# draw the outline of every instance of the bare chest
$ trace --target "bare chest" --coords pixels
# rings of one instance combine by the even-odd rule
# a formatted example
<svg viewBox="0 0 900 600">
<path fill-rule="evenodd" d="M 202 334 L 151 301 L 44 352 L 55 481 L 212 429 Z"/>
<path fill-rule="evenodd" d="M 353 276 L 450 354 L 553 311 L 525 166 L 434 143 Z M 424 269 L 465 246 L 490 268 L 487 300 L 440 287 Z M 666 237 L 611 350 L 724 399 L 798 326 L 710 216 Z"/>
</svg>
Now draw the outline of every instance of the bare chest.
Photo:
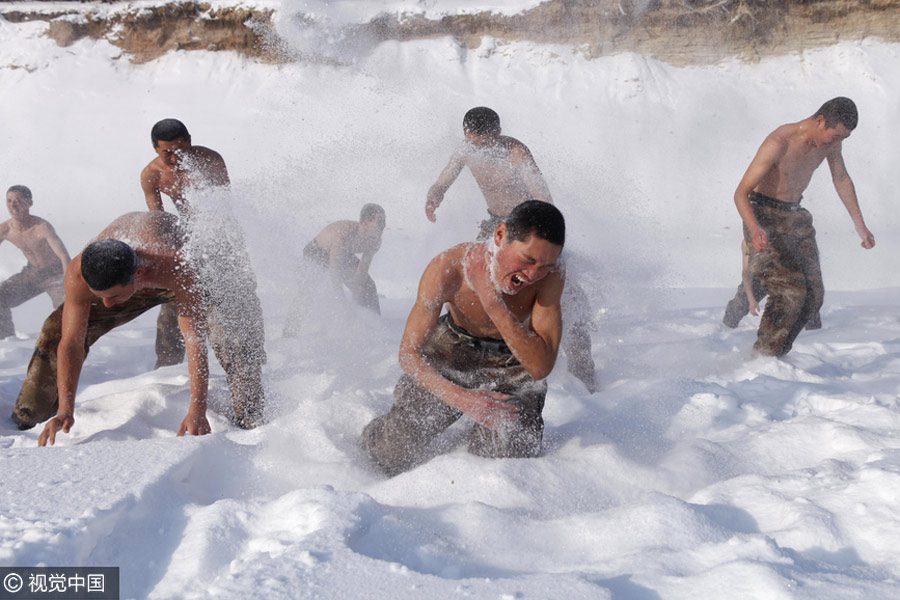
<svg viewBox="0 0 900 600">
<path fill-rule="evenodd" d="M 496 327 L 484 309 L 479 299 L 475 293 L 465 286 L 455 294 L 450 303 L 454 317 L 457 323 L 475 336 L 497 338 L 501 337 Z M 516 295 L 512 296 L 504 295 L 503 298 L 508 310 L 520 321 L 525 321 L 531 314 L 534 303 L 535 291 L 531 289 L 526 289 Z"/>
</svg>

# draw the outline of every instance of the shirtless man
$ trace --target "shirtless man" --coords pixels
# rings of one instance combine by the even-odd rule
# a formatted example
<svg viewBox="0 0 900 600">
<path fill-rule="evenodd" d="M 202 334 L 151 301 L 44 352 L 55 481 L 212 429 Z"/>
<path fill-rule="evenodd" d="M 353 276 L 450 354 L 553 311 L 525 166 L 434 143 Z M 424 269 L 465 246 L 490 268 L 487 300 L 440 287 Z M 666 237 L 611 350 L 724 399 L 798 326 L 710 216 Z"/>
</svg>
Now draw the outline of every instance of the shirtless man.
<svg viewBox="0 0 900 600">
<path fill-rule="evenodd" d="M 734 202 L 743 221 L 745 239 L 751 248 L 750 271 L 769 293 L 754 349 L 765 355 L 780 356 L 789 352 L 796 337 L 821 306 L 824 294 L 814 229 L 810 213 L 799 204 L 813 173 L 823 160 L 827 160 L 835 189 L 848 212 L 865 249 L 875 247 L 874 237 L 866 226 L 860 210 L 853 183 L 846 169 L 842 155 L 842 143 L 857 125 L 858 115 L 855 104 L 849 98 L 837 97 L 827 102 L 813 115 L 801 121 L 780 126 L 765 139 L 734 193 Z"/>
<path fill-rule="evenodd" d="M 45 322 L 12 416 L 21 429 L 28 429 L 56 414 L 46 425 L 38 440 L 41 446 L 54 443 L 57 432 L 68 433 L 74 422 L 74 403 L 80 372 L 90 346 L 108 331 L 133 319 L 153 307 L 165 303 L 173 303 L 187 350 L 191 403 L 177 435 L 202 435 L 211 431 L 206 415 L 209 370 L 206 346 L 207 335 L 226 373 L 234 404 L 234 421 L 239 426 L 251 428 L 261 419 L 263 403 L 259 364 L 249 365 L 244 349 L 252 341 L 241 338 L 241 330 L 230 326 L 231 320 L 206 292 L 204 283 L 184 253 L 184 238 L 176 216 L 158 211 L 147 213 L 128 213 L 112 222 L 68 266 L 65 278 L 66 300 Z"/>
<path fill-rule="evenodd" d="M 375 253 L 380 249 L 382 235 L 386 222 L 384 209 L 377 204 L 369 203 L 362 206 L 359 221 L 336 221 L 326 226 L 303 250 L 304 259 L 321 267 L 327 268 L 333 291 L 338 299 L 344 299 L 343 286 L 348 288 L 356 304 L 380 314 L 377 287 L 368 272 Z M 306 303 L 298 299 L 292 306 L 285 324 L 284 335 L 290 337 L 298 335 Z M 306 295 L 306 288 L 316 283 L 303 279 L 300 283 L 300 298 Z"/>
<path fill-rule="evenodd" d="M 454 153 L 435 183 L 428 191 L 425 209 L 427 218 L 432 222 L 436 221 L 436 210 L 443 200 L 446 192 L 460 174 L 464 167 L 468 167 L 484 195 L 489 215 L 488 219 L 482 222 L 478 240 L 484 240 L 491 236 L 497 224 L 510 214 L 513 208 L 525 200 L 534 199 L 553 203 L 549 189 L 529 149 L 519 140 L 501 134 L 500 120 L 496 112 L 486 107 L 477 107 L 468 111 L 464 117 L 463 126 L 465 141 Z"/>
<path fill-rule="evenodd" d="M 549 189 L 529 149 L 517 139 L 502 135 L 499 115 L 488 107 L 476 107 L 466 112 L 463 122 L 465 141 L 457 150 L 428 192 L 425 210 L 427 218 L 432 222 L 436 221 L 435 211 L 443 200 L 446 192 L 459 175 L 464 167 L 468 167 L 483 193 L 488 209 L 488 218 L 481 222 L 476 240 L 482 241 L 492 236 L 497 225 L 510 214 L 514 207 L 527 200 L 532 199 L 553 203 Z M 568 370 L 584 383 L 589 392 L 594 393 L 597 389 L 589 330 L 591 317 L 587 295 L 577 281 L 570 278 L 564 294 L 563 303 L 567 319 L 563 348 L 568 360 Z M 571 312 L 573 317 L 569 323 L 568 316 Z"/>
<path fill-rule="evenodd" d="M 157 156 L 141 172 L 141 185 L 148 209 L 152 211 L 164 211 L 162 194 L 169 195 L 181 218 L 189 218 L 194 214 L 187 198 L 190 192 L 212 187 L 229 187 L 230 181 L 224 160 L 220 154 L 209 148 L 192 144 L 190 135 L 185 125 L 177 119 L 169 118 L 158 122 L 151 128 L 151 141 Z M 178 328 L 177 317 L 173 304 L 163 304 L 157 322 L 156 352 L 157 356 L 156 368 L 182 363 L 184 356 L 184 344 Z M 244 294 L 248 312 L 247 319 L 259 319 L 261 332 L 262 313 L 254 296 Z M 246 278 L 241 287 L 255 289 L 256 283 L 249 267 L 240 271 Z M 236 247 L 230 251 L 239 251 Z"/>
<path fill-rule="evenodd" d="M 141 184 L 149 210 L 164 210 L 162 198 L 162 194 L 168 195 L 179 213 L 183 216 L 190 210 L 185 195 L 188 190 L 210 186 L 229 186 L 230 182 L 224 160 L 220 154 L 206 147 L 192 145 L 190 135 L 185 125 L 178 120 L 169 118 L 157 122 L 151 130 L 151 140 L 157 156 L 141 172 Z"/>
<path fill-rule="evenodd" d="M 6 197 L 8 210 L 12 218 L 0 224 L 0 243 L 7 240 L 21 250 L 27 260 L 26 266 L 17 274 L 0 283 L 0 339 L 15 335 L 11 309 L 45 292 L 50 296 L 54 309 L 63 302 L 64 292 L 62 276 L 70 260 L 67 250 L 50 223 L 39 217 L 29 214 L 33 202 L 32 193 L 28 187 L 14 184 L 7 192 Z"/>
<path fill-rule="evenodd" d="M 546 202 L 528 201 L 517 206 L 506 220 L 498 225 L 491 240 L 458 245 L 435 257 L 424 271 L 400 346 L 399 360 L 404 372 L 394 390 L 395 402 L 389 413 L 370 422 L 362 433 L 361 446 L 388 476 L 407 470 L 425 459 L 430 442 L 465 413 L 476 422 L 467 443 L 470 452 L 487 457 L 527 457 L 539 454 L 543 429 L 542 413 L 547 387 L 545 379 L 554 367 L 562 332 L 560 299 L 564 285 L 564 272 L 557 266 L 565 239 L 565 221 L 557 209 Z M 449 312 L 440 316 L 445 303 Z"/>
</svg>

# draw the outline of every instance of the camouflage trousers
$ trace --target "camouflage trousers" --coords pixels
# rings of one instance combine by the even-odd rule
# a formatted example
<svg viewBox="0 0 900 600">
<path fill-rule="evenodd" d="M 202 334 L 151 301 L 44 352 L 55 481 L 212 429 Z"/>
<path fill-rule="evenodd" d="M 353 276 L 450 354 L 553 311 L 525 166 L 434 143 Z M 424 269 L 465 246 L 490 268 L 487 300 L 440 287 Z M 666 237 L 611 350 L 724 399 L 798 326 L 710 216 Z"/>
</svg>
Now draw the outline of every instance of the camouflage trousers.
<svg viewBox="0 0 900 600">
<path fill-rule="evenodd" d="M 63 274 L 62 265 L 57 263 L 40 269 L 28 264 L 18 273 L 0 283 L 0 338 L 4 338 L 15 334 L 12 316 L 12 309 L 43 293 L 48 293 L 55 309 L 63 302 L 64 296 Z"/>
<path fill-rule="evenodd" d="M 750 312 L 750 304 L 744 289 L 743 282 L 738 287 L 734 297 L 728 303 L 723 318 L 723 323 L 728 327 L 733 329 L 737 327 L 742 319 Z M 757 303 L 767 296 L 768 292 L 757 277 L 753 277 L 751 283 L 752 293 Z M 820 314 L 818 311 L 810 317 L 805 326 L 805 330 L 815 330 L 821 328 L 821 319 Z"/>
<path fill-rule="evenodd" d="M 226 373 L 226 378 L 232 395 L 236 423 L 241 426 L 251 426 L 261 419 L 264 403 L 264 397 L 261 379 L 261 365 L 265 360 L 262 335 L 254 336 L 252 323 L 248 334 L 247 328 L 235 322 L 236 318 L 224 316 L 220 307 L 210 306 L 207 310 L 208 338 L 216 356 Z M 57 373 L 57 350 L 62 331 L 62 304 L 45 320 L 27 369 L 26 376 L 12 413 L 12 420 L 22 429 L 28 429 L 56 414 L 58 406 Z M 85 341 L 85 354 L 98 339 L 111 330 L 132 320 L 159 304 L 173 306 L 174 296 L 173 291 L 144 289 L 136 292 L 129 300 L 108 308 L 97 298 L 92 300 Z"/>
<path fill-rule="evenodd" d="M 493 430 L 476 423 L 468 436 L 468 452 L 485 457 L 534 457 L 540 452 L 543 429 L 542 413 L 547 389 L 546 381 L 534 381 L 502 341 L 474 337 L 455 325 L 448 315 L 443 315 L 424 349 L 429 364 L 449 380 L 467 389 L 487 389 L 511 395 L 508 401 L 521 407 L 519 421 L 506 430 Z M 375 419 L 366 426 L 360 440 L 361 446 L 381 469 L 391 476 L 409 469 L 425 459 L 431 442 L 464 414 L 426 390 L 405 372 L 394 388 L 394 404 L 388 413 Z"/>
<path fill-rule="evenodd" d="M 768 237 L 768 248 L 762 252 L 750 251 L 750 269 L 753 276 L 758 278 L 769 295 L 760 323 L 755 349 L 766 355 L 781 356 L 789 352 L 796 337 L 812 317 L 818 313 L 824 299 L 824 290 L 819 262 L 819 256 L 811 214 L 805 209 L 756 194 L 751 194 L 751 204 L 755 216 Z M 749 245 L 751 241 L 749 230 L 744 226 L 745 238 Z"/>
</svg>

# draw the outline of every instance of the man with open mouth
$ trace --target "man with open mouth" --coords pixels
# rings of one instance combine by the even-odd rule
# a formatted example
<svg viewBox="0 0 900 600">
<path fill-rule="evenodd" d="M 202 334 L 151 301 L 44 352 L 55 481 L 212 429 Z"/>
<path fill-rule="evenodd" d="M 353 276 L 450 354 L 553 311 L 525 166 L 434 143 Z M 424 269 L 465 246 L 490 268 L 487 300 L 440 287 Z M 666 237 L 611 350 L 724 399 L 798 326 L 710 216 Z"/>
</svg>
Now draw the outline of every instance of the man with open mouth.
<svg viewBox="0 0 900 600">
<path fill-rule="evenodd" d="M 554 367 L 562 333 L 560 299 L 566 279 L 559 262 L 565 239 L 565 223 L 562 214 L 551 204 L 533 199 L 516 206 L 505 221 L 498 224 L 491 239 L 478 243 L 459 244 L 431 260 L 421 279 L 416 301 L 408 319 L 398 355 L 404 372 L 394 390 L 395 401 L 390 411 L 369 423 L 362 433 L 361 446 L 388 476 L 406 471 L 430 457 L 432 441 L 464 414 L 476 422 L 468 436 L 468 451 L 484 457 L 533 457 L 540 452 L 543 427 L 542 412 L 547 389 L 545 379 Z"/>
</svg>

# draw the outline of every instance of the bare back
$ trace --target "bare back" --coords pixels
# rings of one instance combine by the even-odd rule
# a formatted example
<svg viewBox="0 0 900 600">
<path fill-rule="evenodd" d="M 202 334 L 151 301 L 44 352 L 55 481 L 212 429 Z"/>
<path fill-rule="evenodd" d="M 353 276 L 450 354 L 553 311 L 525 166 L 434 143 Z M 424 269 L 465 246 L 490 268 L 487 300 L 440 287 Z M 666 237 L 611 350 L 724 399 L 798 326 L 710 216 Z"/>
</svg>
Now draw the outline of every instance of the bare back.
<svg viewBox="0 0 900 600">
<path fill-rule="evenodd" d="M 186 287 L 186 277 L 191 281 L 186 261 L 182 253 L 184 240 L 175 215 L 158 211 L 128 213 L 118 218 L 92 239 L 90 243 L 109 238 L 124 242 L 133 248 L 145 266 L 141 280 L 141 287 L 177 290 Z M 77 277 L 83 283 L 80 274 L 80 254 L 73 262 L 73 267 L 77 261 Z"/>
<path fill-rule="evenodd" d="M 331 252 L 338 250 L 342 250 L 350 254 L 375 253 L 380 247 L 381 235 L 363 235 L 360 229 L 360 222 L 345 220 L 331 223 L 321 230 L 315 239 L 316 243 L 321 247 Z"/>
<path fill-rule="evenodd" d="M 512 137 L 500 135 L 491 144 L 478 146 L 468 143 L 459 150 L 462 159 L 469 168 L 484 195 L 489 211 L 498 216 L 505 217 L 517 206 L 526 200 L 535 199 L 552 202 L 545 182 L 527 147 L 521 142 Z"/>
</svg>

